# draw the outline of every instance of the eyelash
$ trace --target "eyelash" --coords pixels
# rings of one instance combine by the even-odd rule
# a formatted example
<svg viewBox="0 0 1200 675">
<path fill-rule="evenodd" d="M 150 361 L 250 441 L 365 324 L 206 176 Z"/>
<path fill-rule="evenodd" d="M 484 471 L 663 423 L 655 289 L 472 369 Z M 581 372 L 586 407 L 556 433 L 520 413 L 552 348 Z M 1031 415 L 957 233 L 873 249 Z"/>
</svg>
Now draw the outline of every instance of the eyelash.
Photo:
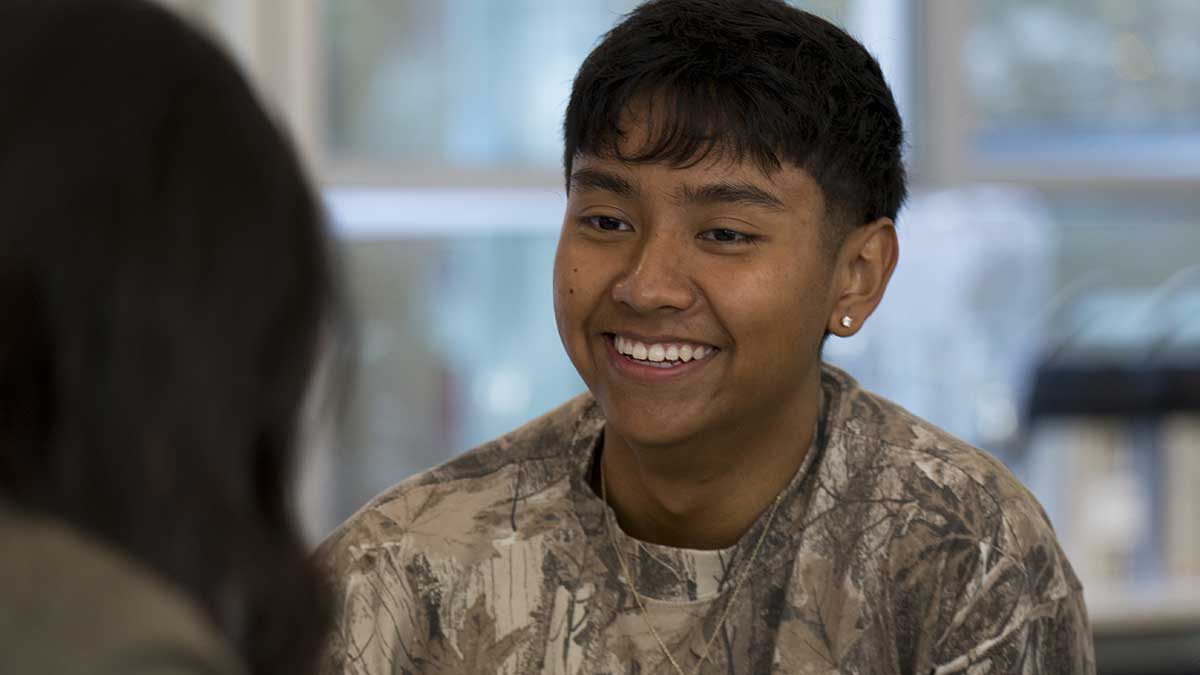
<svg viewBox="0 0 1200 675">
<path fill-rule="evenodd" d="M 595 230 L 603 232 L 613 232 L 628 231 L 632 230 L 632 226 L 617 218 L 609 216 L 588 216 L 583 219 L 584 223 Z M 613 223 L 617 223 L 629 229 L 627 230 L 618 229 L 614 230 L 606 229 L 600 226 L 600 221 L 609 221 Z"/>
<path fill-rule="evenodd" d="M 739 245 L 755 243 L 757 238 L 752 235 L 748 235 L 738 231 L 726 228 L 716 228 L 701 233 L 700 237 L 722 244 Z M 716 233 L 727 233 L 735 237 L 731 240 L 719 240 L 712 236 L 704 236 Z"/>
<path fill-rule="evenodd" d="M 734 245 L 741 245 L 755 243 L 758 237 L 727 228 L 716 228 L 702 232 L 698 237 L 721 244 Z M 620 232 L 633 230 L 631 225 L 619 219 L 609 216 L 590 216 L 583 219 L 585 224 L 599 231 L 606 232 Z M 617 224 L 629 229 L 605 229 L 599 225 L 603 221 Z M 720 240 L 715 237 L 715 233 L 726 233 L 735 237 L 730 240 Z"/>
</svg>

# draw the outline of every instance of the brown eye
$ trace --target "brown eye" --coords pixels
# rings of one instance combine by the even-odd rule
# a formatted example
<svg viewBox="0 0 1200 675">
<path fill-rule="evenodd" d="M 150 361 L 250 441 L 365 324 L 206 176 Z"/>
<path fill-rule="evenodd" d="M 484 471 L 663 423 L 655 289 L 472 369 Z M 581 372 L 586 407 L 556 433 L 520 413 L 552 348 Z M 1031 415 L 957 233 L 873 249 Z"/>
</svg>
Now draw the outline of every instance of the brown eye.
<svg viewBox="0 0 1200 675">
<path fill-rule="evenodd" d="M 753 240 L 753 237 L 733 230 L 723 228 L 719 228 L 702 232 L 699 237 L 720 243 L 728 243 L 732 244 L 743 243 L 747 243 Z"/>
<path fill-rule="evenodd" d="M 587 223 L 597 230 L 613 232 L 632 231 L 632 227 L 619 219 L 607 216 L 593 216 L 586 219 Z"/>
</svg>

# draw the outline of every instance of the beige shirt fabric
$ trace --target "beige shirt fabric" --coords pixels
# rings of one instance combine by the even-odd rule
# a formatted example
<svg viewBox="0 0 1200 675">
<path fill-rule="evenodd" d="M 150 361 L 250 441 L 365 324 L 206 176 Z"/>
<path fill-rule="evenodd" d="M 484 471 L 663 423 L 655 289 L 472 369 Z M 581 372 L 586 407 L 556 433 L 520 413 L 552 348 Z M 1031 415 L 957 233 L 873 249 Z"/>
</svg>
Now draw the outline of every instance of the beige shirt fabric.
<svg viewBox="0 0 1200 675">
<path fill-rule="evenodd" d="M 492 442 L 395 486 L 373 500 L 332 534 L 317 553 L 339 592 L 339 618 L 324 670 L 331 675 L 438 674 L 669 674 L 675 671 L 645 624 L 648 618 L 684 670 L 706 673 L 1086 675 L 1096 672 L 1082 590 L 1039 504 L 999 461 L 858 386 L 848 375 L 827 365 L 822 374 L 825 402 L 824 429 L 786 491 L 750 575 L 706 661 L 699 658 L 766 523 L 765 513 L 734 547 L 719 551 L 682 550 L 646 544 L 614 531 L 648 611 L 645 617 L 627 587 L 606 526 L 606 506 L 589 486 L 591 466 L 605 423 L 596 402 L 587 394 Z"/>
<path fill-rule="evenodd" d="M 0 674 L 19 675 L 245 675 L 246 671 L 232 646 L 192 599 L 122 552 L 52 518 L 28 514 L 0 501 L 0 540 L 4 549 L 0 559 Z"/>
</svg>

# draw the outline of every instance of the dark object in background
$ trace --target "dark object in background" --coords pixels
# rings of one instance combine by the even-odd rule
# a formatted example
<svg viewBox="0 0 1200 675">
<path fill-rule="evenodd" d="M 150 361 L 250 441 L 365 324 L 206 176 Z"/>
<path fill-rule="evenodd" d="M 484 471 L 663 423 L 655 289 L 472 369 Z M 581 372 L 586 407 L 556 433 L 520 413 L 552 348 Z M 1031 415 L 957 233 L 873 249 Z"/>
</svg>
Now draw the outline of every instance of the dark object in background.
<svg viewBox="0 0 1200 675">
<path fill-rule="evenodd" d="M 1070 361 L 1042 363 L 1036 371 L 1029 415 L 1034 419 L 1054 416 L 1087 415 L 1128 417 L 1151 416 L 1172 412 L 1200 412 L 1200 353 L 1194 362 L 1140 364 L 1135 359 L 1118 357 L 1113 360 L 1076 358 Z"/>
<path fill-rule="evenodd" d="M 1066 309 L 1056 323 L 1057 333 L 1036 371 L 1029 409 L 1030 419 L 1076 415 L 1131 417 L 1159 415 L 1174 412 L 1200 413 L 1200 264 L 1177 273 L 1157 287 L 1143 290 L 1125 289 L 1102 289 L 1084 295 Z"/>
</svg>

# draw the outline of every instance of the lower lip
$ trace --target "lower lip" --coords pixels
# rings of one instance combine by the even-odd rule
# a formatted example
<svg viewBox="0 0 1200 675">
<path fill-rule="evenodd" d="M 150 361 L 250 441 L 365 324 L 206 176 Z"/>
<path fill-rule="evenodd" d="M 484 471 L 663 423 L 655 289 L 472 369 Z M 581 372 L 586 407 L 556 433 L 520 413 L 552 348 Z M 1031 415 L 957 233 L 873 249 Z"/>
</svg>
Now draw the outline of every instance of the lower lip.
<svg viewBox="0 0 1200 675">
<path fill-rule="evenodd" d="M 610 362 L 615 370 L 621 374 L 634 379 L 649 381 L 660 381 L 678 378 L 702 368 L 719 354 L 719 350 L 713 352 L 702 359 L 682 362 L 678 365 L 667 367 L 655 366 L 643 364 L 623 355 L 617 351 L 611 333 L 603 336 Z"/>
</svg>

